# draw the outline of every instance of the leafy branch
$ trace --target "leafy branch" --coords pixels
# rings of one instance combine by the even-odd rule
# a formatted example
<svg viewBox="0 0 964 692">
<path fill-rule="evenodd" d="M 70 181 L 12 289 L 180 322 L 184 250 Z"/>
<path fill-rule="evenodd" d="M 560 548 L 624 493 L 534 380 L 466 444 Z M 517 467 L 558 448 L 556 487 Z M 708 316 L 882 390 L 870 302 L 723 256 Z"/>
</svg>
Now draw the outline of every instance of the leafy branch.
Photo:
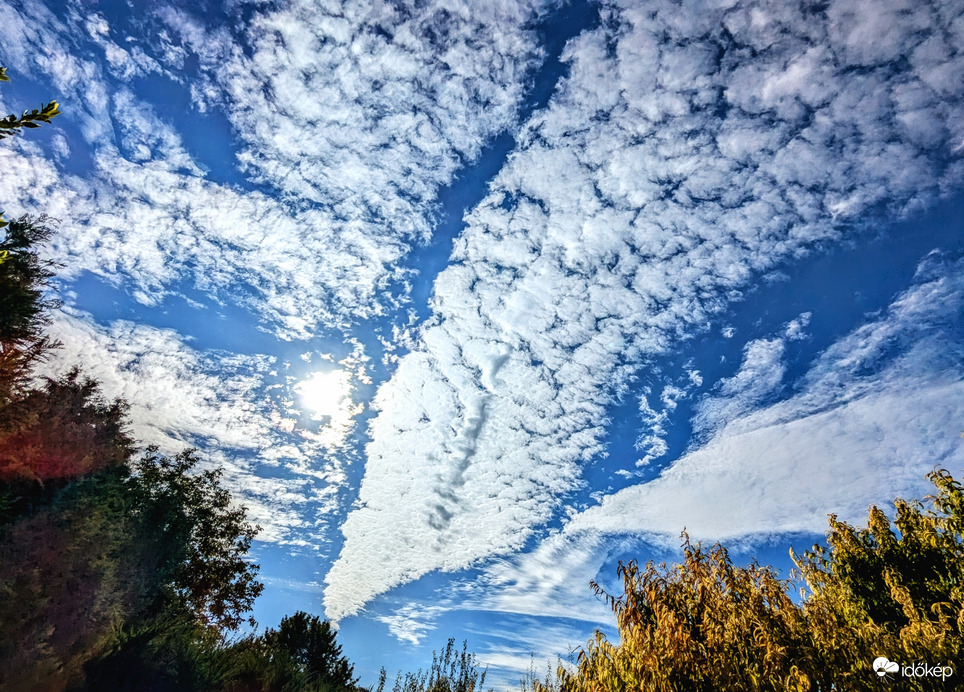
<svg viewBox="0 0 964 692">
<path fill-rule="evenodd" d="M 59 105 L 56 101 L 52 101 L 38 110 L 26 111 L 19 117 L 12 113 L 5 118 L 0 119 L 0 139 L 18 134 L 23 128 L 37 128 L 41 122 L 50 123 L 51 119 L 60 114 Z M 0 67 L 0 81 L 11 81 L 6 74 L 6 68 Z"/>
<path fill-rule="evenodd" d="M 17 134 L 25 128 L 31 129 L 40 127 L 40 123 L 50 123 L 51 119 L 60 114 L 59 105 L 56 101 L 51 101 L 40 108 L 29 111 L 24 111 L 22 115 L 11 114 L 4 118 L 0 118 L 0 140 Z M 9 82 L 5 67 L 0 67 L 0 81 Z M 9 222 L 5 220 L 0 211 L 0 228 L 7 226 Z"/>
</svg>

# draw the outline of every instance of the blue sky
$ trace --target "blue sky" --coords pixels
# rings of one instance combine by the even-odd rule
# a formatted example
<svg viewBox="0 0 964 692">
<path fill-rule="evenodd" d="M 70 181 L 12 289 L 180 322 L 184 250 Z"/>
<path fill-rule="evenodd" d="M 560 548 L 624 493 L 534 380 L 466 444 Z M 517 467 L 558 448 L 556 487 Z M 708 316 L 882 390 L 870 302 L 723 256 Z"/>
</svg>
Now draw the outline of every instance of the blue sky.
<svg viewBox="0 0 964 692">
<path fill-rule="evenodd" d="M 367 685 L 379 671 L 424 667 L 449 636 L 470 641 L 496 687 L 513 687 L 527 668 L 569 653 L 611 620 L 588 580 L 613 587 L 619 559 L 674 560 L 684 526 L 695 540 L 724 540 L 740 559 L 786 564 L 789 546 L 807 547 L 822 535 L 830 511 L 859 522 L 870 504 L 926 492 L 925 473 L 937 464 L 961 471 L 964 208 L 964 10 L 959 3 L 838 0 L 810 5 L 775 2 L 321 2 L 66 2 L 0 4 L 0 60 L 13 80 L 0 93 L 5 113 L 57 99 L 63 112 L 52 125 L 3 143 L 0 206 L 8 215 L 45 212 L 62 221 L 47 253 L 61 264 L 62 307 L 49 327 L 65 346 L 45 367 L 52 375 L 78 364 L 101 381 L 106 395 L 126 397 L 137 437 L 172 453 L 191 445 L 203 450 L 264 529 L 254 549 L 267 587 L 254 613 L 265 627 L 299 608 L 339 621 L 341 642 Z"/>
</svg>

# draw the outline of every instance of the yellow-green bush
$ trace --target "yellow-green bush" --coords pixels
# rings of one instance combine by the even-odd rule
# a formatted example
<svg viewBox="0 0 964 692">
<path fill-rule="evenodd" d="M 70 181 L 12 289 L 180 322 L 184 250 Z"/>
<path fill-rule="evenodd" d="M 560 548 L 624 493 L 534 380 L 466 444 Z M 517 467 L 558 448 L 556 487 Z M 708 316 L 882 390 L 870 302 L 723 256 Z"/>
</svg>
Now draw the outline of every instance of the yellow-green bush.
<svg viewBox="0 0 964 692">
<path fill-rule="evenodd" d="M 593 583 L 595 590 L 606 597 L 616 617 L 620 641 L 613 643 L 600 632 L 580 651 L 575 671 L 559 670 L 559 687 L 570 692 L 613 690 L 697 691 L 704 690 L 877 690 L 882 682 L 871 666 L 878 655 L 906 663 L 919 662 L 956 669 L 964 633 L 964 491 L 946 470 L 929 474 L 937 492 L 924 503 L 897 500 L 894 522 L 876 507 L 871 510 L 867 528 L 855 528 L 831 515 L 827 546 L 816 546 L 802 556 L 793 555 L 803 587 L 799 601 L 791 598 L 794 581 L 779 579 L 771 567 L 733 565 L 724 546 L 716 545 L 707 550 L 684 537 L 684 560 L 675 566 L 620 564 L 624 594 L 613 598 Z M 897 680 L 900 690 L 949 689 L 941 678 L 909 677 Z"/>
</svg>

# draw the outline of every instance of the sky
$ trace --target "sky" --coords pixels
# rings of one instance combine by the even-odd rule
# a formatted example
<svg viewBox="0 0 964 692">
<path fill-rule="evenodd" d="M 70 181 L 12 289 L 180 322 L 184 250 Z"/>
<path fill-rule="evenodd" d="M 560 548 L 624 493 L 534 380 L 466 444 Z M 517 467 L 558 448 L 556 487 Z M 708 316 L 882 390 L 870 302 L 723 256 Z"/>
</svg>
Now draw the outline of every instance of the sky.
<svg viewBox="0 0 964 692">
<path fill-rule="evenodd" d="M 100 381 L 105 396 L 126 398 L 135 436 L 170 453 L 197 446 L 263 529 L 253 549 L 266 588 L 254 611 L 263 628 L 300 609 L 331 619 L 363 685 L 428 664 L 449 637 L 468 641 L 496 689 L 512 689 L 531 666 L 540 674 L 601 630 L 613 634 L 611 614 L 588 581 L 616 592 L 619 560 L 675 560 L 684 527 L 693 540 L 726 542 L 737 561 L 761 560 L 788 572 L 788 548 L 804 549 L 823 536 L 829 512 L 859 523 L 871 505 L 927 493 L 926 473 L 937 465 L 962 472 L 964 403 L 964 6 L 952 0 L 831 0 L 808 3 L 733 0 L 247 1 L 0 1 L 0 62 L 13 80 L 0 90 L 0 111 L 17 112 L 57 99 L 63 115 L 0 146 L 0 207 L 7 216 L 48 213 L 60 226 L 44 253 L 61 264 L 57 284 L 63 303 L 48 328 L 64 344 L 41 373 L 52 377 L 76 365 Z"/>
</svg>

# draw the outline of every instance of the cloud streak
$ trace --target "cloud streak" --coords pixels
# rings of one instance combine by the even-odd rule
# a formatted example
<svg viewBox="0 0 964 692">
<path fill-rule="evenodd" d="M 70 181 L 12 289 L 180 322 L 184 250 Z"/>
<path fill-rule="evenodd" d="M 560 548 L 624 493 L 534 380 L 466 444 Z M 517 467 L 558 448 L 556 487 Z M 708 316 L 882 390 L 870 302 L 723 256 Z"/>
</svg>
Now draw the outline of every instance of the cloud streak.
<svg viewBox="0 0 964 692">
<path fill-rule="evenodd" d="M 897 297 L 887 311 L 837 341 L 815 360 L 794 393 L 780 401 L 745 408 L 714 432 L 705 444 L 685 454 L 654 480 L 636 484 L 602 498 L 599 504 L 577 513 L 530 552 L 490 562 L 477 580 L 463 586 L 468 604 L 488 610 L 537 616 L 581 618 L 591 622 L 608 622 L 610 615 L 604 603 L 591 597 L 587 585 L 591 578 L 605 585 L 613 576 L 599 572 L 617 554 L 638 550 L 639 541 L 674 549 L 684 527 L 694 540 L 748 543 L 787 533 L 823 534 L 831 511 L 847 522 L 862 523 L 871 504 L 887 507 L 895 497 L 916 498 L 928 491 L 924 474 L 936 465 L 952 464 L 964 451 L 960 436 L 960 408 L 964 392 L 959 335 L 964 329 L 959 309 L 964 295 L 959 279 L 964 263 L 931 255 L 922 264 L 914 285 Z M 721 400 L 717 392 L 704 400 Z"/>
<path fill-rule="evenodd" d="M 547 107 L 522 127 L 517 146 L 455 245 L 451 266 L 437 278 L 432 304 L 434 316 L 420 331 L 418 348 L 401 359 L 393 379 L 379 390 L 359 504 L 342 526 L 346 544 L 326 579 L 325 603 L 329 617 L 344 618 L 381 592 L 435 570 L 459 570 L 490 556 L 517 551 L 580 483 L 581 465 L 602 449 L 608 405 L 644 362 L 698 329 L 761 273 L 873 218 L 919 209 L 961 183 L 961 124 L 950 105 L 961 105 L 961 53 L 949 43 L 961 14 L 951 3 L 914 7 L 914 22 L 904 22 L 901 2 L 890 3 L 876 20 L 887 39 L 880 44 L 851 29 L 850 2 L 815 9 L 776 3 L 713 4 L 604 5 L 602 26 L 571 41 L 563 54 L 572 71 Z"/>
</svg>

